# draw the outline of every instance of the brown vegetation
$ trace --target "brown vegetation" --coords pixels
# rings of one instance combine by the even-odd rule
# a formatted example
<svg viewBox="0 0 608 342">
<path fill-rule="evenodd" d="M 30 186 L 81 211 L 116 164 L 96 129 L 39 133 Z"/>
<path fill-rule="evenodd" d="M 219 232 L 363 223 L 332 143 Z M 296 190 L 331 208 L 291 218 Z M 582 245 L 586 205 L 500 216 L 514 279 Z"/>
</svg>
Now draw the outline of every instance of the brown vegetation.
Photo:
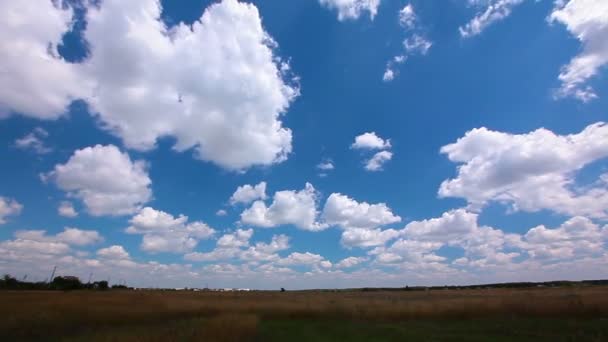
<svg viewBox="0 0 608 342">
<path fill-rule="evenodd" d="M 108 328 L 117 329 L 121 327 L 167 325 L 171 322 L 199 320 L 200 326 L 205 328 L 190 332 L 190 336 L 198 336 L 206 340 L 242 340 L 254 335 L 260 320 L 287 319 L 334 319 L 338 320 L 392 322 L 426 319 L 469 319 L 495 317 L 568 318 L 591 318 L 608 317 L 608 287 L 600 286 L 587 287 L 520 289 L 406 291 L 400 292 L 231 292 L 224 293 L 210 292 L 116 291 L 108 292 L 52 292 L 8 291 L 0 292 L 0 300 L 3 310 L 3 318 L 0 322 L 0 337 L 43 338 L 47 336 L 76 336 Z"/>
</svg>

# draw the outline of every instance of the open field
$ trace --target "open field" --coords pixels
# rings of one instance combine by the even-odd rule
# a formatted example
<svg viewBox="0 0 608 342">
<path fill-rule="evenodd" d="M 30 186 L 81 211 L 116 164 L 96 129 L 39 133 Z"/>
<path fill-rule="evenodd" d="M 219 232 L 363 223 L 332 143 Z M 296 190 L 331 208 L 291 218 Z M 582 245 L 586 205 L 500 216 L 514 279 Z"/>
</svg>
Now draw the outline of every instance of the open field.
<svg viewBox="0 0 608 342">
<path fill-rule="evenodd" d="M 111 291 L 105 292 L 85 291 L 63 292 L 39 291 L 1 291 L 0 296 L 3 318 L 0 322 L 0 341 L 22 340 L 116 341 L 121 340 L 154 341 L 187 341 L 192 340 L 215 341 L 324 341 L 339 340 L 362 341 L 408 340 L 487 341 L 539 341 L 608 341 L 608 286 L 588 286 L 564 288 L 408 291 L 376 292 L 230 292 L 224 293 L 212 292 Z"/>
</svg>

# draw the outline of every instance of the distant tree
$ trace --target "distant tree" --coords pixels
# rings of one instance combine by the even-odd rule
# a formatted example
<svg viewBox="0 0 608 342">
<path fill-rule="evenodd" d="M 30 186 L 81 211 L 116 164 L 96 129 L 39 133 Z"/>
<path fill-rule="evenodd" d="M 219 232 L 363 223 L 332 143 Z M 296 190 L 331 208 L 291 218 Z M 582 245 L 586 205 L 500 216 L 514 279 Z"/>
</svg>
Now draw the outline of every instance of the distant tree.
<svg viewBox="0 0 608 342">
<path fill-rule="evenodd" d="M 106 290 L 110 287 L 109 286 L 108 282 L 104 280 L 104 281 L 95 282 L 96 286 L 97 284 L 96 288 L 100 290 Z"/>
<path fill-rule="evenodd" d="M 287 291 L 283 288 L 281 288 L 281 292 L 285 292 Z"/>
<path fill-rule="evenodd" d="M 83 285 L 79 278 L 72 276 L 59 276 L 54 278 L 50 285 L 52 289 L 65 291 L 82 289 Z"/>
</svg>

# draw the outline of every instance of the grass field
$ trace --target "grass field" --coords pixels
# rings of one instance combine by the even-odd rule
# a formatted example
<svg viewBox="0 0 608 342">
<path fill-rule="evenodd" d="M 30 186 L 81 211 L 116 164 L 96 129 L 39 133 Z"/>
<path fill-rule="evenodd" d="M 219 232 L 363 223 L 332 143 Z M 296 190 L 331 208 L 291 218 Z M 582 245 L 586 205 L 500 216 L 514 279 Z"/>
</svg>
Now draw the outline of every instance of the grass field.
<svg viewBox="0 0 608 342">
<path fill-rule="evenodd" d="M 65 292 L 1 291 L 0 296 L 3 317 L 0 321 L 0 341 L 42 340 L 93 341 L 302 341 L 503 341 L 608 341 L 608 287 L 600 286 L 565 288 L 359 292 L 230 292 L 224 293 L 210 292 L 113 291 L 103 292 L 83 291 Z"/>
</svg>

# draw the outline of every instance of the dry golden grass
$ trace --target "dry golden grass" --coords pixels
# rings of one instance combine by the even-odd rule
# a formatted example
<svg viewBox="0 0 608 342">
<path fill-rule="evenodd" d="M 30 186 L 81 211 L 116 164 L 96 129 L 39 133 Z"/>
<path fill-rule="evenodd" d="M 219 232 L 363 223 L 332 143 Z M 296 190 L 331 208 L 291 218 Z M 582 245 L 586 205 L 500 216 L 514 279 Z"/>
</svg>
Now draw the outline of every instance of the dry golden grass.
<svg viewBox="0 0 608 342">
<path fill-rule="evenodd" d="M 260 320 L 273 319 L 323 319 L 356 320 L 389 322 L 416 319 L 453 319 L 503 317 L 564 317 L 587 318 L 608 317 L 608 287 L 593 287 L 471 290 L 445 290 L 401 292 L 259 292 L 237 293 L 196 292 L 124 291 L 96 292 L 79 291 L 71 292 L 0 292 L 0 300 L 3 318 L 0 322 L 0 336 L 37 338 L 35 337 L 76 335 L 109 327 L 118 328 L 136 325 L 145 326 L 160 325 L 181 320 L 200 319 L 205 328 L 190 332 L 192 336 L 202 336 L 201 340 L 241 341 L 253 336 Z"/>
</svg>

